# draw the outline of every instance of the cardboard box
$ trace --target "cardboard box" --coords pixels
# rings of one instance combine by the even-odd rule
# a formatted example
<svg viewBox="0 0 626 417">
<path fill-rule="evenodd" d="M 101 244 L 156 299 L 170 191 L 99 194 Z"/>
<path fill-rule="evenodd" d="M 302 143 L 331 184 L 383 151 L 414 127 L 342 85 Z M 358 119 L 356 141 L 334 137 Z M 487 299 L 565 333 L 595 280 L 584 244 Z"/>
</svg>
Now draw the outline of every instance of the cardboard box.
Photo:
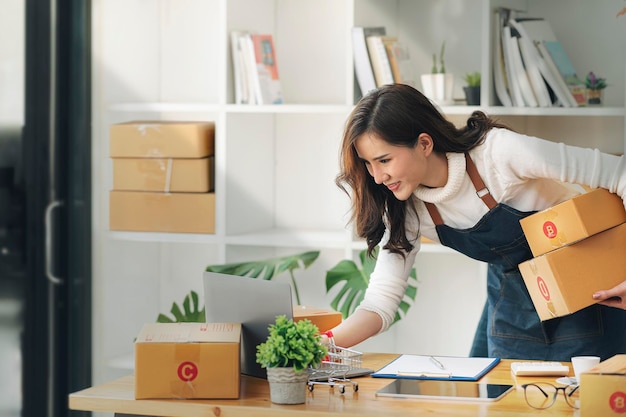
<svg viewBox="0 0 626 417">
<path fill-rule="evenodd" d="M 604 189 L 594 189 L 550 208 L 521 219 L 520 223 L 533 254 L 536 257 L 553 250 L 581 240 L 620 224 L 626 222 L 626 213 L 622 199 L 618 196 Z"/>
<path fill-rule="evenodd" d="M 161 121 L 133 121 L 110 125 L 110 157 L 164 158 L 199 158 L 214 155 L 214 135 L 215 127 L 213 122 Z"/>
<path fill-rule="evenodd" d="M 214 158 L 212 156 L 203 158 L 113 158 L 113 189 L 118 190 L 171 192 L 208 192 L 214 190 Z"/>
<path fill-rule="evenodd" d="M 624 280 L 624 272 L 626 270 L 626 223 L 617 226 L 570 245 L 557 249 L 520 264 L 519 268 L 541 321 L 573 313 L 595 303 L 591 295 L 597 290 L 611 288 Z"/>
<path fill-rule="evenodd" d="M 176 233 L 205 233 L 210 234 L 215 233 L 215 193 L 166 193 L 123 191 L 110 191 L 110 229 L 121 231 L 169 232 Z"/>
<path fill-rule="evenodd" d="M 237 323 L 153 323 L 144 325 L 135 342 L 135 399 L 162 398 L 188 399 L 199 398 L 219 398 L 234 399 L 240 396 L 240 359 L 241 325 Z"/>
<path fill-rule="evenodd" d="M 585 373 L 581 374 L 580 393 L 580 417 L 597 417 L 622 416 L 626 415 L 626 354 L 618 354 L 602 362 L 598 365 Z"/>
<path fill-rule="evenodd" d="M 305 319 L 308 319 L 319 328 L 320 333 L 324 332 L 333 328 L 342 322 L 342 317 L 341 313 L 333 310 L 301 305 L 293 306 L 293 318 L 295 322 Z"/>
</svg>

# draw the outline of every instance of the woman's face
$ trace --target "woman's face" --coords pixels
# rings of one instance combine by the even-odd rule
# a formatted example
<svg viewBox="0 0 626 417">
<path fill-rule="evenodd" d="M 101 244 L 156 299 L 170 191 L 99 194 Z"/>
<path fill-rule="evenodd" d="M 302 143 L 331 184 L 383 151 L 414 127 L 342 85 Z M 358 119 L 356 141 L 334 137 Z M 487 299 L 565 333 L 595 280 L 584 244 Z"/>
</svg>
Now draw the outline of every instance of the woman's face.
<svg viewBox="0 0 626 417">
<path fill-rule="evenodd" d="M 429 164 L 428 157 L 432 154 L 432 140 L 429 135 L 421 134 L 413 148 L 392 145 L 376 135 L 364 134 L 355 141 L 355 148 L 359 157 L 365 164 L 369 173 L 374 179 L 376 183 L 386 186 L 398 200 L 407 200 L 419 185 L 432 186 L 440 186 L 430 183 L 428 168 Z"/>
</svg>

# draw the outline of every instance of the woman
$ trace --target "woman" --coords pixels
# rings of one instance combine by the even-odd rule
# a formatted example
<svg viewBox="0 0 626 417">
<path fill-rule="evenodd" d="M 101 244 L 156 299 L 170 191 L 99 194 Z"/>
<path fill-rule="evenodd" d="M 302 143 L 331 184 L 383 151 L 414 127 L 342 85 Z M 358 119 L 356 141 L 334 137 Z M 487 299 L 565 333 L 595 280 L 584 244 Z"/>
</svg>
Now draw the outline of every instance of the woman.
<svg viewBox="0 0 626 417">
<path fill-rule="evenodd" d="M 626 311 L 597 304 L 569 316 L 540 322 L 516 265 L 533 257 L 519 224 L 521 218 L 571 198 L 578 193 L 568 183 L 606 188 L 624 198 L 626 194 L 626 164 L 624 158 L 602 153 L 596 150 L 573 147 L 515 133 L 479 112 L 474 112 L 464 128 L 458 129 L 443 117 L 421 93 L 407 85 L 396 84 L 382 87 L 365 96 L 352 112 L 345 129 L 341 151 L 341 170 L 336 183 L 352 197 L 353 219 L 358 235 L 365 238 L 370 252 L 379 244 L 381 249 L 363 301 L 353 314 L 328 334 L 338 346 L 351 346 L 387 329 L 391 323 L 407 284 L 407 278 L 420 247 L 421 235 L 489 264 L 485 329 L 478 328 L 477 336 L 484 332 L 488 341 L 487 355 L 494 357 L 564 361 L 581 354 L 594 354 L 606 358 L 626 351 Z"/>
</svg>

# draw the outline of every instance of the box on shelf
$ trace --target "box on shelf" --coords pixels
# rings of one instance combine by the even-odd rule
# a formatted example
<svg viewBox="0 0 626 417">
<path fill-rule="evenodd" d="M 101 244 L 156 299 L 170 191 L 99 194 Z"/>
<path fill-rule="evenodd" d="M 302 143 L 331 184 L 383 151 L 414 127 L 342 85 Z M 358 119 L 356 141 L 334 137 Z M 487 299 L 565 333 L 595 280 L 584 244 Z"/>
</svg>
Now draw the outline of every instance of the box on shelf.
<svg viewBox="0 0 626 417">
<path fill-rule="evenodd" d="M 342 317 L 341 313 L 333 310 L 301 305 L 297 305 L 293 307 L 293 318 L 295 322 L 305 319 L 308 319 L 317 326 L 320 332 L 324 332 L 333 328 L 342 322 Z"/>
<path fill-rule="evenodd" d="M 213 122 L 163 121 L 132 121 L 110 125 L 109 137 L 110 156 L 114 158 L 121 157 L 150 158 L 199 158 L 214 155 L 214 135 L 215 127 Z"/>
<path fill-rule="evenodd" d="M 626 211 L 621 198 L 605 189 L 595 189 L 522 219 L 520 223 L 533 254 L 536 257 L 555 249 L 573 243 L 620 224 L 626 222 Z"/>
<path fill-rule="evenodd" d="M 240 394 L 240 359 L 241 325 L 237 323 L 152 323 L 144 325 L 135 342 L 135 399 L 157 398 L 196 399 L 202 398 L 207 399 L 214 398 L 237 399 Z"/>
<path fill-rule="evenodd" d="M 214 190 L 214 156 L 200 158 L 113 158 L 113 190 L 180 192 L 208 192 Z"/>
<path fill-rule="evenodd" d="M 581 374 L 580 389 L 580 417 L 592 417 L 601 416 L 605 417 L 614 416 L 622 416 L 626 415 L 626 354 L 620 354 L 607 359 L 585 373 Z"/>
<path fill-rule="evenodd" d="M 572 244 L 562 247 L 521 263 L 519 268 L 541 321 L 573 313 L 595 303 L 591 295 L 597 290 L 611 288 L 623 281 L 626 268 L 626 223 L 617 226 Z"/>
<path fill-rule="evenodd" d="M 202 233 L 211 234 L 215 233 L 215 193 L 167 193 L 124 191 L 115 191 L 110 191 L 109 226 L 111 230 L 124 231 L 150 232 L 191 233 Z"/>
</svg>

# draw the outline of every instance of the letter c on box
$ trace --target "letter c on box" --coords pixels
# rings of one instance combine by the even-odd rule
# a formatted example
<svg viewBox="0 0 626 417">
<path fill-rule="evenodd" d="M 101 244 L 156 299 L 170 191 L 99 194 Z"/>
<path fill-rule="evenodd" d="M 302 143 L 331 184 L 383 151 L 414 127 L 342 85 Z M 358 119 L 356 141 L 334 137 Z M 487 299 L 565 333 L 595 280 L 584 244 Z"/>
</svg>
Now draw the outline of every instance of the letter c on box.
<svg viewBox="0 0 626 417">
<path fill-rule="evenodd" d="M 544 297 L 546 301 L 550 301 L 550 293 L 547 285 L 545 281 L 539 276 L 537 278 L 537 284 L 540 292 L 543 297 Z"/>
<path fill-rule="evenodd" d="M 196 365 L 192 362 L 186 361 L 188 362 L 182 362 L 179 366 L 177 371 L 179 379 L 186 382 L 193 381 L 197 377 L 198 373 L 198 369 Z"/>
</svg>

